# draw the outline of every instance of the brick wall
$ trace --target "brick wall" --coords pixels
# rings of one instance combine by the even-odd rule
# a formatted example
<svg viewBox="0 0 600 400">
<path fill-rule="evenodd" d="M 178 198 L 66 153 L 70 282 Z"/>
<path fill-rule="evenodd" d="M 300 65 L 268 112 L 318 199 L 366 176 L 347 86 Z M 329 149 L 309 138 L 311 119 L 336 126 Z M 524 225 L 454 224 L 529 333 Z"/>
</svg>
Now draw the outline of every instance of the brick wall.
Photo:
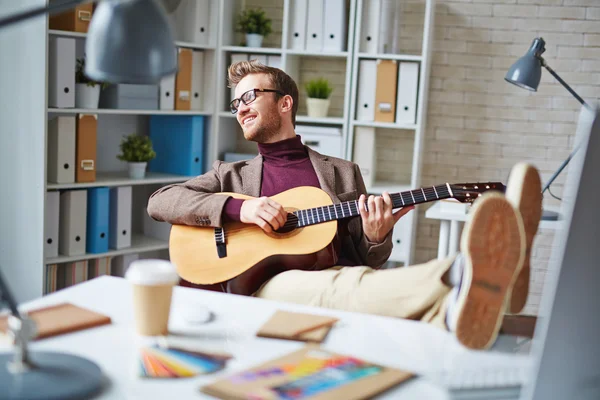
<svg viewBox="0 0 600 400">
<path fill-rule="evenodd" d="M 435 37 L 432 62 L 422 180 L 423 185 L 455 181 L 506 180 L 513 164 L 524 159 L 538 167 L 544 183 L 568 155 L 572 145 L 580 104 L 545 69 L 542 73 L 542 79 L 537 93 L 532 93 L 505 82 L 504 77 L 511 64 L 525 53 L 535 37 L 540 36 L 547 42 L 544 57 L 549 65 L 586 100 L 595 101 L 600 94 L 600 0 L 439 0 L 436 10 Z M 533 254 L 532 291 L 524 313 L 536 314 L 554 236 L 552 230 L 541 229 L 536 239 Z M 439 224 L 424 219 L 424 207 L 420 210 L 416 258 L 420 263 L 436 256 Z M 551 188 L 554 194 L 561 198 L 566 170 Z M 546 194 L 544 205 L 557 206 L 561 203 Z"/>
</svg>

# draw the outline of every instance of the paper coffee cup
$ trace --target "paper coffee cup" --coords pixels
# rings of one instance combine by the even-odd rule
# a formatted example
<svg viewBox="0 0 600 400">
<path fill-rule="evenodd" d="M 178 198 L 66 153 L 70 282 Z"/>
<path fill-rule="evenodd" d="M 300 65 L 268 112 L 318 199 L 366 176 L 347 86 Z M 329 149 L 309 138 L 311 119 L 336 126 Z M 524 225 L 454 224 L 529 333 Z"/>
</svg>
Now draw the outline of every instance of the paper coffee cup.
<svg viewBox="0 0 600 400">
<path fill-rule="evenodd" d="M 141 335 L 148 336 L 167 335 L 173 287 L 179 282 L 179 277 L 173 264 L 166 260 L 154 259 L 141 259 L 131 263 L 125 276 L 131 283 L 133 291 L 134 313 L 137 332 Z"/>
</svg>

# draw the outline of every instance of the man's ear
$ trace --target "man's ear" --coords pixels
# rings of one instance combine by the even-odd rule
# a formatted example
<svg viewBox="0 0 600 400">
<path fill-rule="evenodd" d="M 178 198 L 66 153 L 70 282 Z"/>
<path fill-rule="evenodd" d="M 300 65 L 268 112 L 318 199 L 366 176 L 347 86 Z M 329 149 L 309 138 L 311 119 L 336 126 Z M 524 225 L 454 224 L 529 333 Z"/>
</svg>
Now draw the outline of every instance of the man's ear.
<svg viewBox="0 0 600 400">
<path fill-rule="evenodd" d="M 291 112 L 293 107 L 293 99 L 290 95 L 286 95 L 282 98 L 281 107 L 281 111 L 284 112 Z"/>
</svg>

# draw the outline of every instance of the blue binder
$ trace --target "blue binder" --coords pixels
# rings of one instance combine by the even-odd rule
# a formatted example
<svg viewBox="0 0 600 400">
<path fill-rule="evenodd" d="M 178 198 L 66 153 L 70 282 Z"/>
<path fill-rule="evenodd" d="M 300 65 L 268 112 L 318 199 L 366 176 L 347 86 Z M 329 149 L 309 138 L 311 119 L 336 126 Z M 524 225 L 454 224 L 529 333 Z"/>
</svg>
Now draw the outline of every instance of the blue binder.
<svg viewBox="0 0 600 400">
<path fill-rule="evenodd" d="M 86 224 L 87 229 L 86 240 L 86 252 L 91 253 L 103 253 L 108 251 L 109 247 L 110 199 L 110 191 L 108 187 L 89 188 L 87 195 L 87 219 Z"/>
<path fill-rule="evenodd" d="M 201 116 L 186 116 L 154 115 L 150 117 L 149 134 L 157 157 L 148 163 L 148 170 L 154 172 L 168 173 L 187 176 L 197 176 L 204 173 L 205 155 L 205 118 Z"/>
</svg>

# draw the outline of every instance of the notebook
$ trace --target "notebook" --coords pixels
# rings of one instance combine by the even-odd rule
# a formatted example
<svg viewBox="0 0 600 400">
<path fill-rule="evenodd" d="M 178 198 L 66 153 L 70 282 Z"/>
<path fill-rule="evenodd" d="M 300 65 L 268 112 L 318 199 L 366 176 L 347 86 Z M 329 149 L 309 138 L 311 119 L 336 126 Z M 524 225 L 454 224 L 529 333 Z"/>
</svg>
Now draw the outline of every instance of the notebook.
<svg viewBox="0 0 600 400">
<path fill-rule="evenodd" d="M 263 337 L 321 343 L 324 340 L 334 324 L 339 320 L 333 317 L 277 310 L 271 317 L 258 331 L 256 336 Z"/>
<path fill-rule="evenodd" d="M 38 333 L 34 339 L 40 339 L 90 328 L 112 323 L 110 317 L 70 303 L 63 303 L 34 310 L 24 313 L 36 323 Z M 0 332 L 7 333 L 8 329 L 8 315 L 0 316 Z"/>
<path fill-rule="evenodd" d="M 290 399 L 299 400 L 310 399 L 319 400 L 336 399 L 352 400 L 369 399 L 378 394 L 411 378 L 414 375 L 408 372 L 382 366 L 359 359 L 321 349 L 317 344 L 308 344 L 303 348 L 287 355 L 215 381 L 200 388 L 203 393 L 223 399 L 274 399 L 283 400 Z"/>
</svg>

